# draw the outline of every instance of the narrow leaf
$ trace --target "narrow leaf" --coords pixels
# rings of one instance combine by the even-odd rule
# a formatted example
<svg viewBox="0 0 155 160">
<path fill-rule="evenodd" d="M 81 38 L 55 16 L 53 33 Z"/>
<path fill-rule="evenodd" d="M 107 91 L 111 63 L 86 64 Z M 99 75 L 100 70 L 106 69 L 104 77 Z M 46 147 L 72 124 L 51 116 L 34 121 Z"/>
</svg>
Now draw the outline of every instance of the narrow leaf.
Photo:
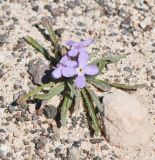
<svg viewBox="0 0 155 160">
<path fill-rule="evenodd" d="M 108 84 L 102 83 L 98 81 L 97 81 L 94 79 L 88 79 L 88 82 L 91 84 L 95 87 L 103 91 L 107 91 L 111 88 Z"/>
<path fill-rule="evenodd" d="M 35 94 L 36 94 L 43 90 L 44 88 L 53 86 L 55 84 L 53 82 L 49 82 L 51 83 L 44 84 L 35 88 L 35 89 L 31 91 L 25 95 L 21 97 L 17 100 L 17 104 L 22 104 L 20 105 L 24 104 L 23 105 L 27 103 L 25 102 L 29 99 L 33 98 Z"/>
<path fill-rule="evenodd" d="M 115 55 L 111 56 L 102 58 L 99 58 L 93 61 L 91 64 L 94 64 L 98 66 L 100 71 L 104 70 L 102 69 L 105 68 L 106 65 L 110 63 L 116 63 L 122 59 L 126 57 L 126 55 Z"/>
<path fill-rule="evenodd" d="M 51 41 L 54 46 L 55 46 L 58 40 L 58 39 L 52 27 L 52 25 L 49 19 L 47 18 L 42 18 L 42 22 L 43 26 L 47 28 Z"/>
<path fill-rule="evenodd" d="M 81 90 L 81 94 L 82 94 L 84 100 L 89 112 L 90 117 L 92 118 L 93 125 L 95 132 L 96 135 L 99 135 L 100 131 L 100 129 L 98 121 L 94 110 L 93 105 L 89 99 L 89 97 L 86 92 L 85 90 Z"/>
<path fill-rule="evenodd" d="M 26 39 L 27 43 L 31 45 L 38 51 L 44 55 L 47 60 L 52 61 L 50 60 L 54 57 L 51 57 L 48 51 L 42 46 L 34 39 L 32 37 L 28 36 Z"/>
<path fill-rule="evenodd" d="M 93 100 L 100 111 L 103 112 L 103 106 L 100 101 L 96 94 L 95 95 L 94 91 L 87 87 L 86 90 L 88 92 L 92 99 Z"/>
<path fill-rule="evenodd" d="M 124 90 L 136 90 L 140 88 L 143 88 L 147 85 L 143 84 L 138 84 L 132 85 L 122 84 L 114 83 L 110 83 L 107 81 L 102 82 L 104 83 L 111 86 L 112 87 L 113 87 Z"/>
<path fill-rule="evenodd" d="M 51 90 L 46 94 L 41 94 L 35 95 L 35 98 L 38 99 L 43 100 L 47 100 L 55 96 L 56 95 L 60 94 L 63 90 L 64 92 L 65 87 L 64 83 L 61 83 L 61 84 L 54 86 L 56 87 L 51 88 Z"/>
<path fill-rule="evenodd" d="M 66 123 L 66 117 L 68 109 L 71 107 L 73 100 L 73 96 L 70 92 L 70 94 L 65 96 L 63 103 L 61 107 L 61 124 L 64 126 Z"/>
<path fill-rule="evenodd" d="M 67 84 L 68 84 L 69 88 L 72 93 L 72 94 L 76 96 L 78 94 L 75 88 L 72 84 L 71 85 L 69 81 Z"/>
</svg>

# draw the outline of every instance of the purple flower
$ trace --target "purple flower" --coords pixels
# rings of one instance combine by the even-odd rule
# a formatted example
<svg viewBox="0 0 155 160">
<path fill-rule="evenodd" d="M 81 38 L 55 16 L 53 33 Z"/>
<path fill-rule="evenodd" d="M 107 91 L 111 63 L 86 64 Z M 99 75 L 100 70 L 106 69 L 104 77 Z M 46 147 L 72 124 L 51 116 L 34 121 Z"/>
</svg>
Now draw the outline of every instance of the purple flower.
<svg viewBox="0 0 155 160">
<path fill-rule="evenodd" d="M 87 53 L 87 51 L 85 47 L 86 47 L 93 43 L 92 39 L 88 39 L 80 42 L 75 42 L 71 40 L 66 42 L 65 44 L 70 47 L 71 47 L 71 49 L 68 53 L 68 54 L 70 57 L 74 57 L 78 55 L 78 53 Z"/>
<path fill-rule="evenodd" d="M 63 76 L 66 77 L 73 77 L 75 74 L 75 69 L 76 71 L 75 67 L 77 66 L 77 62 L 75 61 L 70 60 L 68 56 L 66 56 L 66 55 L 62 57 L 59 64 L 57 66 L 52 73 L 52 76 L 56 79 L 57 79 Z"/>
<path fill-rule="evenodd" d="M 75 80 L 75 84 L 77 88 L 81 88 L 85 87 L 86 83 L 86 80 L 85 75 L 96 75 L 99 71 L 98 67 L 94 65 L 87 65 L 89 57 L 88 54 L 84 53 L 80 53 L 82 54 L 79 54 L 78 61 L 78 67 L 76 67 L 76 72 L 77 76 Z"/>
</svg>

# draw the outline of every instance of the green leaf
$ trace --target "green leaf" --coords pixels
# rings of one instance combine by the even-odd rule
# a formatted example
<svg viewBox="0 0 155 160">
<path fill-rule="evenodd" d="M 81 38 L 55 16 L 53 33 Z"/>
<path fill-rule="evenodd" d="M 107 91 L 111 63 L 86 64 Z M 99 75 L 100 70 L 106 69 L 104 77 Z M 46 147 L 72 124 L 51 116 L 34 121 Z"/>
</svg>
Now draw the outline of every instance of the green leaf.
<svg viewBox="0 0 155 160">
<path fill-rule="evenodd" d="M 68 84 L 69 88 L 72 93 L 72 94 L 76 96 L 78 94 L 74 86 L 72 86 L 74 85 L 69 83 L 71 82 L 66 83 Z"/>
<path fill-rule="evenodd" d="M 70 94 L 65 96 L 64 100 L 61 107 L 61 124 L 64 126 L 66 123 L 66 117 L 68 109 L 71 107 L 73 100 L 73 96 L 70 91 Z"/>
<path fill-rule="evenodd" d="M 25 105 L 27 100 L 33 98 L 34 98 L 35 94 L 36 94 L 43 90 L 44 88 L 53 86 L 55 84 L 53 82 L 49 82 L 51 83 L 44 84 L 40 86 L 36 87 L 36 88 L 25 95 L 21 97 L 17 100 L 17 104 Z"/>
<path fill-rule="evenodd" d="M 50 38 L 51 41 L 53 46 L 54 46 L 54 50 L 53 51 L 55 55 L 55 58 L 58 60 L 65 54 L 67 53 L 67 48 L 61 45 L 59 38 L 57 37 L 52 27 L 52 25 L 49 19 L 47 18 L 43 18 L 42 21 L 43 26 L 46 28 L 47 28 Z"/>
<path fill-rule="evenodd" d="M 47 18 L 42 18 L 42 23 L 45 28 L 47 28 L 51 41 L 54 47 L 57 43 L 58 41 L 58 39 L 52 27 L 52 25 L 49 19 Z"/>
<path fill-rule="evenodd" d="M 90 117 L 91 117 L 93 124 L 93 125 L 95 132 L 96 135 L 99 135 L 100 131 L 100 129 L 98 121 L 94 110 L 93 105 L 89 98 L 89 97 L 84 89 L 80 91 L 82 92 L 81 93 L 85 103 L 88 109 Z"/>
<path fill-rule="evenodd" d="M 88 82 L 94 86 L 95 87 L 103 91 L 109 91 L 109 90 L 111 87 L 107 84 L 97 81 L 95 80 L 97 79 L 88 79 Z"/>
<path fill-rule="evenodd" d="M 26 39 L 27 43 L 31 45 L 38 51 L 44 55 L 47 60 L 51 61 L 53 58 L 45 48 L 41 45 L 34 39 L 32 37 L 28 36 Z"/>
<path fill-rule="evenodd" d="M 123 59 L 124 58 L 126 58 L 126 55 L 113 55 L 111 56 L 103 58 L 108 62 L 111 63 L 116 63 Z"/>
<path fill-rule="evenodd" d="M 103 112 L 103 106 L 100 101 L 96 94 L 95 95 L 94 91 L 87 87 L 86 90 L 88 92 L 92 99 L 93 100 L 100 111 Z"/>
<path fill-rule="evenodd" d="M 93 61 L 91 64 L 97 65 L 99 67 L 100 73 L 103 69 L 103 67 L 104 69 L 106 65 L 110 63 L 116 63 L 122 59 L 126 57 L 126 55 L 115 55 L 111 56 L 102 58 L 99 58 Z"/>
<path fill-rule="evenodd" d="M 140 88 L 143 88 L 147 85 L 143 84 L 139 84 L 131 85 L 125 84 L 111 83 L 107 81 L 102 82 L 104 83 L 111 86 L 112 87 L 113 87 L 124 90 L 136 90 Z"/>
<path fill-rule="evenodd" d="M 63 90 L 64 92 L 65 86 L 65 85 L 66 84 L 62 83 L 60 84 L 59 84 L 52 88 L 51 89 L 47 94 L 41 94 L 35 95 L 35 98 L 38 99 L 43 100 L 47 100 L 55 96 L 56 95 L 60 94 Z"/>
</svg>

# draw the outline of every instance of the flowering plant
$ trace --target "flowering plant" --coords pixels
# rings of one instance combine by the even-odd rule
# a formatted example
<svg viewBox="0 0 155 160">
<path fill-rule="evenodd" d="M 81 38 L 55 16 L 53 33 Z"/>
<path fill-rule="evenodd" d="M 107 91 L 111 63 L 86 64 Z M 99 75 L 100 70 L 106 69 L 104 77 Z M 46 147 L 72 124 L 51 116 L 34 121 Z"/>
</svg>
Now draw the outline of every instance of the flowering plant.
<svg viewBox="0 0 155 160">
<path fill-rule="evenodd" d="M 112 87 L 114 87 L 125 90 L 135 90 L 142 85 L 135 85 L 131 86 L 123 84 L 111 83 L 109 81 L 101 80 L 96 77 L 100 74 L 107 64 L 112 63 L 116 63 L 124 57 L 124 56 L 117 55 L 113 56 L 96 59 L 92 62 L 89 62 L 89 56 L 88 52 L 86 48 L 93 43 L 93 39 L 88 39 L 83 41 L 77 42 L 71 41 L 73 40 L 68 41 L 63 45 L 61 44 L 59 39 L 56 35 L 52 28 L 50 21 L 45 18 L 42 21 L 43 26 L 47 28 L 51 42 L 53 46 L 52 54 L 47 51 L 44 47 L 31 37 L 27 37 L 26 41 L 41 53 L 45 56 L 46 59 L 50 61 L 52 65 L 51 72 L 51 82 L 38 86 L 37 88 L 23 96 L 18 99 L 17 102 L 18 104 L 25 105 L 29 100 L 33 99 L 44 100 L 48 100 L 53 97 L 60 94 L 63 96 L 63 101 L 61 104 L 61 124 L 65 126 L 67 111 L 73 106 L 80 106 L 80 100 L 83 100 L 84 104 L 86 107 L 90 117 L 92 121 L 92 126 L 97 136 L 100 132 L 101 128 L 96 114 L 96 109 L 101 112 L 103 112 L 103 106 L 95 92 L 91 89 L 91 85 L 100 91 L 108 91 Z"/>
</svg>

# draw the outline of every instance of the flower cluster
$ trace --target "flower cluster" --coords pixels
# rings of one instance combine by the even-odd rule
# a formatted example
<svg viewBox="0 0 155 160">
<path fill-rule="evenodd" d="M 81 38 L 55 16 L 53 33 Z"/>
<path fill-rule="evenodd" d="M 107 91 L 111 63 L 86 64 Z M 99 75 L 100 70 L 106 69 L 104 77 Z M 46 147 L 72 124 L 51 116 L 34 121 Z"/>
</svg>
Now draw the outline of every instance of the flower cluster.
<svg viewBox="0 0 155 160">
<path fill-rule="evenodd" d="M 64 77 L 75 77 L 75 84 L 77 88 L 81 88 L 85 87 L 86 83 L 86 75 L 94 75 L 98 74 L 99 70 L 97 66 L 93 65 L 88 65 L 89 56 L 87 51 L 86 48 L 87 47 L 94 42 L 90 39 L 88 39 L 80 42 L 68 41 L 65 43 L 70 49 L 66 55 L 62 57 L 59 63 L 56 67 L 52 73 L 52 78 L 53 76 L 56 80 L 57 79 L 63 76 Z"/>
</svg>

